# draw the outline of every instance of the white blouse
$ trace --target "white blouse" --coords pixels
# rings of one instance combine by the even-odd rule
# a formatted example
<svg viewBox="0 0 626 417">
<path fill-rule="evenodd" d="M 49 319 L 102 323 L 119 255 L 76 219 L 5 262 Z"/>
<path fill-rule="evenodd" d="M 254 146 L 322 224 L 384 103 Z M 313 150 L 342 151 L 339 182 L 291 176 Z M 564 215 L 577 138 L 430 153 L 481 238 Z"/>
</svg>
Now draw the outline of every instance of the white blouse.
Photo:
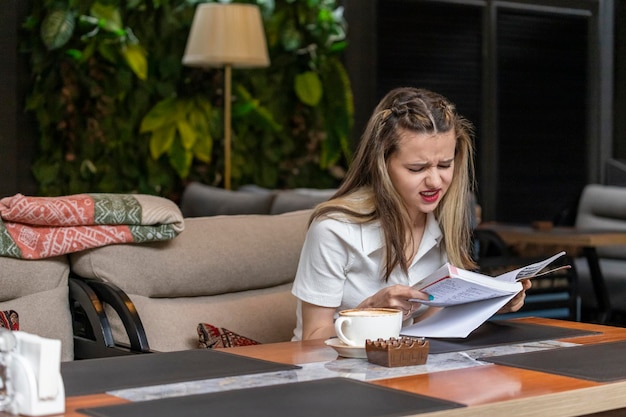
<svg viewBox="0 0 626 417">
<path fill-rule="evenodd" d="M 354 308 L 366 298 L 374 294 L 383 288 L 397 284 L 412 286 L 419 282 L 446 262 L 447 258 L 442 240 L 443 236 L 434 214 L 429 212 L 424 233 L 417 252 L 409 268 L 407 277 L 399 266 L 393 270 L 387 282 L 383 281 L 384 253 L 384 238 L 379 222 L 360 224 L 326 218 L 318 219 L 311 224 L 304 243 L 292 291 L 298 299 L 297 316 L 297 326 L 292 340 L 301 340 L 302 330 L 301 301 L 324 307 L 335 307 L 337 311 Z M 417 310 L 417 315 L 421 314 L 426 306 Z"/>
</svg>

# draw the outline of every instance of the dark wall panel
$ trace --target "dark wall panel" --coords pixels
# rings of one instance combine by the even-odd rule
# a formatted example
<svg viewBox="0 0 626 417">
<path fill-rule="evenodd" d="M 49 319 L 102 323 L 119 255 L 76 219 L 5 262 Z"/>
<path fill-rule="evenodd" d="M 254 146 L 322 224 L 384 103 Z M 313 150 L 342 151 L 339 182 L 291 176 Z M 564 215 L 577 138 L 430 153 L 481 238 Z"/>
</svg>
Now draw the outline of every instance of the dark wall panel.
<svg viewBox="0 0 626 417">
<path fill-rule="evenodd" d="M 476 125 L 476 137 L 479 203 L 487 193 L 492 199 L 489 221 L 528 222 L 540 219 L 552 219 L 574 203 L 587 180 L 588 118 L 588 16 L 559 14 L 549 11 L 536 11 L 499 7 L 494 15 L 494 22 L 487 21 L 487 10 L 479 5 L 413 0 L 387 0 L 378 2 L 378 62 L 377 93 L 380 97 L 391 88 L 404 85 L 422 86 L 442 93 L 456 103 L 459 110 Z M 495 91 L 494 96 L 483 96 L 488 91 Z"/>
<path fill-rule="evenodd" d="M 587 19 L 582 17 L 500 10 L 497 20 L 497 57 L 499 185 L 497 203 L 498 221 L 517 221 L 550 220 L 563 209 L 575 202 L 586 181 L 587 169 Z"/>
<path fill-rule="evenodd" d="M 424 87 L 442 94 L 454 102 L 461 113 L 477 125 L 480 121 L 482 64 L 481 59 L 481 9 L 477 7 L 406 0 L 386 0 L 378 2 L 378 69 L 377 92 L 379 99 L 392 88 L 403 86 Z"/>
<path fill-rule="evenodd" d="M 25 102 L 29 81 L 27 56 L 21 52 L 18 38 L 21 25 L 28 13 L 30 0 L 9 0 L 3 2 L 0 21 L 0 101 L 2 108 L 0 115 L 0 197 L 11 195 L 18 193 L 29 194 L 36 194 L 36 184 L 31 172 L 31 165 L 36 149 L 36 127 L 32 118 L 25 113 Z"/>
</svg>

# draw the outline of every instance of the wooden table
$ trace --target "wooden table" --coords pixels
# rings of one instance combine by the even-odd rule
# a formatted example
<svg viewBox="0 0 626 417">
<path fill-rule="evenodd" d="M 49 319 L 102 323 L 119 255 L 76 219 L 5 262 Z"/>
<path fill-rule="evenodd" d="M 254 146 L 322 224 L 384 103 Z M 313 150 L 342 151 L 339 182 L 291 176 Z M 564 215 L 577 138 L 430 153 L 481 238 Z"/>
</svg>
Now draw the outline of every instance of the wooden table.
<svg viewBox="0 0 626 417">
<path fill-rule="evenodd" d="M 530 416 L 576 416 L 609 411 L 606 416 L 626 415 L 626 384 L 626 380 L 613 383 L 599 383 L 551 374 L 497 365 L 489 365 L 372 381 L 372 383 L 392 388 L 467 404 L 469 407 L 417 415 L 421 417 L 488 416 L 514 415 L 519 417 Z M 337 360 L 337 354 L 321 340 L 301 342 L 290 342 L 231 348 L 228 352 L 249 357 L 284 363 L 299 364 Z M 626 340 L 626 328 L 540 318 L 524 318 L 519 321 L 593 331 L 602 333 L 561 340 L 580 344 L 592 344 Z M 79 408 L 124 403 L 122 399 L 105 394 L 66 398 L 66 417 L 85 416 L 75 411 Z M 612 414 L 609 410 L 625 409 Z"/>
<path fill-rule="evenodd" d="M 596 248 L 601 246 L 622 245 L 626 244 L 626 233 L 601 230 L 592 230 L 569 227 L 557 227 L 545 229 L 539 229 L 528 226 L 513 225 L 487 222 L 480 225 L 479 228 L 491 230 L 499 235 L 509 245 L 523 245 L 527 244 L 559 247 L 561 248 L 574 247 L 581 248 L 588 262 L 590 274 L 600 314 L 599 321 L 605 324 L 610 317 L 611 307 L 609 295 L 599 262 Z"/>
</svg>

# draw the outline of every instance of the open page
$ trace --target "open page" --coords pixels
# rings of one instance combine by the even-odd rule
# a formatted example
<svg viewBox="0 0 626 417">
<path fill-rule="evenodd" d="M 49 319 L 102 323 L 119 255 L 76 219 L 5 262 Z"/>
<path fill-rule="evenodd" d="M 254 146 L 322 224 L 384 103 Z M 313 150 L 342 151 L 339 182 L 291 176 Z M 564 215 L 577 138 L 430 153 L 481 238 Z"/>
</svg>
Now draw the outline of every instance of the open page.
<svg viewBox="0 0 626 417">
<path fill-rule="evenodd" d="M 431 295 L 434 299 L 430 301 L 418 300 L 410 300 L 431 306 L 442 307 L 473 302 L 481 300 L 505 296 L 518 293 L 522 288 L 522 284 L 515 282 L 499 281 L 492 277 L 461 269 L 447 263 L 414 286 L 414 288 Z"/>
<path fill-rule="evenodd" d="M 491 317 L 510 300 L 516 295 L 514 294 L 507 296 L 494 298 L 475 302 L 456 305 L 444 308 L 418 323 L 406 327 L 401 330 L 401 334 L 409 336 L 435 338 L 462 338 L 466 337 L 474 330 Z"/>
<path fill-rule="evenodd" d="M 451 277 L 440 281 L 435 285 L 428 286 L 421 290 L 435 297 L 432 301 L 414 300 L 427 305 L 439 307 L 443 307 L 473 302 L 515 294 L 522 290 L 522 285 L 519 283 L 512 283 L 513 285 L 506 289 L 486 286 L 481 285 L 458 278 Z M 490 277 L 489 280 L 496 280 Z"/>
<path fill-rule="evenodd" d="M 541 272 L 546 267 L 557 259 L 566 254 L 566 252 L 562 251 L 542 261 L 535 263 L 526 266 L 500 275 L 496 277 L 499 280 L 513 282 L 549 274 L 558 270 L 570 268 L 572 266 L 567 265 Z"/>
</svg>

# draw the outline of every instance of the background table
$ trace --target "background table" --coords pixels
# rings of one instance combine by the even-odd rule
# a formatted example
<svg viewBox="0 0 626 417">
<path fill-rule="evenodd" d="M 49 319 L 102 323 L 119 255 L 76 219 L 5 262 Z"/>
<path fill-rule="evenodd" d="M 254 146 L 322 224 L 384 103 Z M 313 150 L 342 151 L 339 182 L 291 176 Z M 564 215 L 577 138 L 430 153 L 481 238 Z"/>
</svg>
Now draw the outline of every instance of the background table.
<svg viewBox="0 0 626 417">
<path fill-rule="evenodd" d="M 537 229 L 530 226 L 513 225 L 487 222 L 480 225 L 479 228 L 490 230 L 498 234 L 508 245 L 528 245 L 551 246 L 556 248 L 565 249 L 574 247 L 581 249 L 588 262 L 590 274 L 599 310 L 599 321 L 604 324 L 609 320 L 611 312 L 610 300 L 599 262 L 596 248 L 602 246 L 621 245 L 626 244 L 626 233 L 583 229 L 571 227 L 555 227 L 547 229 Z"/>
</svg>

